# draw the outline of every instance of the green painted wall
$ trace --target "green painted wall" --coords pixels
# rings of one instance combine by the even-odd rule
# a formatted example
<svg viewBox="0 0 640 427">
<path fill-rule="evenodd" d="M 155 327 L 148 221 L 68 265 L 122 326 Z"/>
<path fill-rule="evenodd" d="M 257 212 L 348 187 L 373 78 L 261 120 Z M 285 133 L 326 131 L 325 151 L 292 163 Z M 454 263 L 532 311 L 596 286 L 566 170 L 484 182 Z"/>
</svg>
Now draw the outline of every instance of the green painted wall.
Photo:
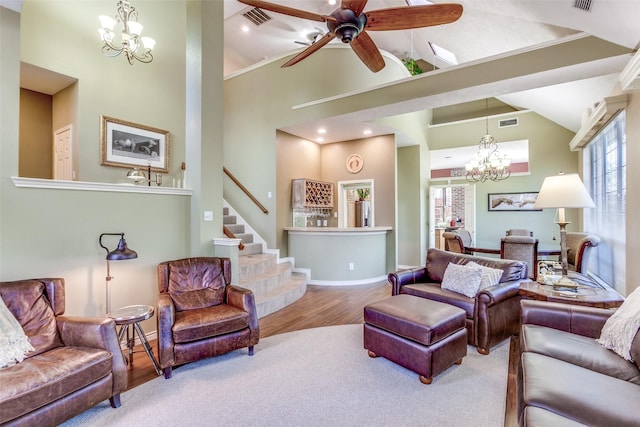
<svg viewBox="0 0 640 427">
<path fill-rule="evenodd" d="M 106 252 L 97 244 L 101 232 L 125 232 L 128 245 L 138 253 L 138 259 L 111 263 L 113 307 L 135 304 L 155 305 L 157 292 L 156 266 L 160 261 L 193 255 L 213 255 L 212 238 L 222 236 L 222 22 L 222 2 L 167 1 L 159 8 L 155 2 L 141 0 L 135 3 L 143 21 L 149 19 L 144 31 L 158 40 L 155 58 L 151 64 L 130 64 L 123 58 L 107 58 L 101 53 L 96 31 L 98 14 L 115 13 L 115 3 L 108 1 L 39 2 L 26 0 L 21 15 L 0 7 L 0 84 L 2 88 L 0 123 L 0 281 L 36 277 L 63 277 L 66 281 L 66 308 L 69 315 L 103 315 L 105 303 Z M 106 115 L 171 131 L 170 173 L 163 181 L 170 184 L 170 176 L 178 173 L 180 162 L 187 159 L 193 196 L 48 189 L 16 188 L 9 177 L 18 176 L 19 72 L 21 60 L 77 79 L 77 125 L 74 129 L 78 138 L 78 180 L 121 184 L 128 169 L 100 166 L 100 115 Z M 74 8 L 88 18 L 81 22 L 66 22 L 66 10 Z M 215 210 L 214 222 L 202 222 L 202 210 Z M 155 318 L 144 323 L 146 332 L 155 331 Z M 110 248 L 118 243 L 106 240 Z"/>
<path fill-rule="evenodd" d="M 554 241 L 553 236 L 559 238 L 559 230 L 554 221 L 555 210 L 550 210 L 527 212 L 488 212 L 488 193 L 531 192 L 538 191 L 545 177 L 563 171 L 567 173 L 578 172 L 578 153 L 569 151 L 568 146 L 574 133 L 532 112 L 519 115 L 519 126 L 498 129 L 497 119 L 490 119 L 489 124 L 490 134 L 500 142 L 529 139 L 529 166 L 530 174 L 511 177 L 505 181 L 480 183 L 476 184 L 476 243 L 478 247 L 499 248 L 500 238 L 504 236 L 506 230 L 512 228 L 524 228 L 531 229 L 539 240 L 541 248 L 557 247 L 559 240 Z M 485 132 L 485 121 L 471 121 L 445 126 L 432 127 L 429 131 L 430 148 L 437 149 L 464 146 L 477 146 L 479 139 Z M 578 210 L 566 211 L 573 223 L 568 226 L 569 230 L 580 230 Z"/>
<path fill-rule="evenodd" d="M 266 216 L 227 178 L 224 182 L 224 197 L 238 212 L 265 240 L 270 248 L 275 247 L 282 235 L 281 225 L 290 211 L 290 187 L 278 180 L 276 168 L 279 164 L 276 158 L 278 129 L 312 120 L 333 116 L 333 111 L 321 108 L 296 108 L 301 104 L 350 91 L 357 90 L 407 77 L 407 72 L 400 62 L 392 62 L 379 73 L 373 74 L 364 66 L 348 47 L 338 46 L 327 46 L 294 67 L 280 68 L 287 58 L 273 60 L 226 78 L 224 85 L 225 112 L 224 137 L 224 164 L 270 212 Z M 349 72 L 328 72 L 326 64 L 338 63 Z M 357 103 L 353 103 L 351 108 L 357 108 Z M 271 192 L 273 199 L 266 197 Z M 314 168 L 314 162 L 309 167 Z"/>
<path fill-rule="evenodd" d="M 408 147 L 398 148 L 397 152 L 398 160 L 397 178 L 398 198 L 397 208 L 398 216 L 397 220 L 398 252 L 398 264 L 403 265 L 418 266 L 424 263 L 423 249 L 421 247 L 422 237 L 420 231 L 424 228 L 423 215 L 426 206 L 422 197 L 423 191 L 420 178 L 421 160 L 420 152 L 422 146 L 416 145 Z"/>
</svg>

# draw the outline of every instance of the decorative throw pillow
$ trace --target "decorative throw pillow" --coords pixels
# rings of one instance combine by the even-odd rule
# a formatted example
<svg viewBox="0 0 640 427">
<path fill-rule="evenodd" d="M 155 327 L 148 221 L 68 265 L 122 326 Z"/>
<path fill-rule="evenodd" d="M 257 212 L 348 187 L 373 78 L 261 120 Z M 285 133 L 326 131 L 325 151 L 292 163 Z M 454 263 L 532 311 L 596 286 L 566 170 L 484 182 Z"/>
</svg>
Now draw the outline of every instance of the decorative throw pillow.
<svg viewBox="0 0 640 427">
<path fill-rule="evenodd" d="M 464 265 L 449 263 L 445 271 L 441 285 L 442 289 L 446 289 L 458 293 L 462 294 L 470 298 L 475 297 L 478 291 L 482 277 L 482 270 L 477 267 L 471 267 Z"/>
<path fill-rule="evenodd" d="M 494 286 L 498 284 L 503 274 L 503 269 L 497 269 L 475 263 L 476 262 L 472 261 L 466 264 L 467 266 L 480 268 L 482 271 L 482 277 L 478 291 L 479 292 L 489 287 Z"/>
<path fill-rule="evenodd" d="M 601 335 L 597 340 L 602 346 L 613 351 L 618 354 L 626 360 L 633 361 L 630 351 L 633 340 L 640 327 L 640 286 L 626 297 L 625 301 L 605 323 L 601 331 Z"/>
<path fill-rule="evenodd" d="M 27 336 L 24 332 L 21 326 L 5 304 L 0 296 L 0 368 L 11 366 L 23 360 L 26 353 L 34 350 Z"/>
</svg>

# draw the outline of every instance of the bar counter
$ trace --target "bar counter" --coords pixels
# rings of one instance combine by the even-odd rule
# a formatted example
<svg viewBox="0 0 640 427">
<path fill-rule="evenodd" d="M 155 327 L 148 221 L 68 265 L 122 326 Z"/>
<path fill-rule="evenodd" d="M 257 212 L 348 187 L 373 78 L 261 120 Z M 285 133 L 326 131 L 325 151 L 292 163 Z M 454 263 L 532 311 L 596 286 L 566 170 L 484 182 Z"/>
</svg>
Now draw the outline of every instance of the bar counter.
<svg viewBox="0 0 640 427">
<path fill-rule="evenodd" d="M 295 257 L 295 268 L 308 269 L 311 277 L 310 284 L 325 285 L 357 285 L 377 282 L 385 279 L 388 272 L 386 267 L 387 233 L 393 228 L 388 226 L 378 226 L 374 227 L 357 227 L 349 228 L 327 227 L 285 227 L 284 229 L 288 234 L 288 256 Z"/>
</svg>

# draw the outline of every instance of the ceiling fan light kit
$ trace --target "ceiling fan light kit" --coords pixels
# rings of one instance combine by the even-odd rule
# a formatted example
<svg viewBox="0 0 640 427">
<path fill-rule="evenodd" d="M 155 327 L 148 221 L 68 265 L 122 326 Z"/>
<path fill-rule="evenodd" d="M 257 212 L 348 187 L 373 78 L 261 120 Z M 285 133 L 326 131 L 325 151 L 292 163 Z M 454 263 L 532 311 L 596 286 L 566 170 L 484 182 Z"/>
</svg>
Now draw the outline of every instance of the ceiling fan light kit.
<svg viewBox="0 0 640 427">
<path fill-rule="evenodd" d="M 363 13 L 368 0 L 343 0 L 340 8 L 335 10 L 329 15 L 322 15 L 260 0 L 237 0 L 243 3 L 258 8 L 299 18 L 327 23 L 328 32 L 301 52 L 285 63 L 283 67 L 291 66 L 303 60 L 337 37 L 344 43 L 349 44 L 361 61 L 373 72 L 377 72 L 384 68 L 385 64 L 381 54 L 372 38 L 367 34 L 367 30 L 372 31 L 404 30 L 446 24 L 456 21 L 462 15 L 463 5 L 453 3 L 398 7 L 374 10 Z"/>
</svg>

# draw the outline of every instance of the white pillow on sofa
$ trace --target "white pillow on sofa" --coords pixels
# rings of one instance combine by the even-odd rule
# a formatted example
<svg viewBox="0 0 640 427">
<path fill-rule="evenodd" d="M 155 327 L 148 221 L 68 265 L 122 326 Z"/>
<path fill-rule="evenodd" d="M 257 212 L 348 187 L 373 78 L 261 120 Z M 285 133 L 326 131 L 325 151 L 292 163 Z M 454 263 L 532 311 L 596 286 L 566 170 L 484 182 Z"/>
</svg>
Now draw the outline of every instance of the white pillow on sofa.
<svg viewBox="0 0 640 427">
<path fill-rule="evenodd" d="M 482 277 L 478 292 L 489 287 L 494 286 L 498 284 L 503 274 L 503 269 L 497 269 L 475 263 L 476 262 L 472 261 L 465 264 L 468 266 L 477 267 L 482 270 Z"/>
<path fill-rule="evenodd" d="M 449 263 L 444 273 L 441 285 L 442 289 L 446 289 L 458 293 L 462 294 L 470 298 L 474 298 L 478 291 L 482 278 L 482 269 L 478 267 Z"/>
<path fill-rule="evenodd" d="M 601 335 L 596 341 L 606 348 L 611 350 L 618 354 L 626 360 L 633 361 L 630 351 L 633 340 L 640 327 L 640 287 L 635 289 L 632 293 L 628 295 L 622 305 L 606 321 L 601 331 Z"/>
</svg>

